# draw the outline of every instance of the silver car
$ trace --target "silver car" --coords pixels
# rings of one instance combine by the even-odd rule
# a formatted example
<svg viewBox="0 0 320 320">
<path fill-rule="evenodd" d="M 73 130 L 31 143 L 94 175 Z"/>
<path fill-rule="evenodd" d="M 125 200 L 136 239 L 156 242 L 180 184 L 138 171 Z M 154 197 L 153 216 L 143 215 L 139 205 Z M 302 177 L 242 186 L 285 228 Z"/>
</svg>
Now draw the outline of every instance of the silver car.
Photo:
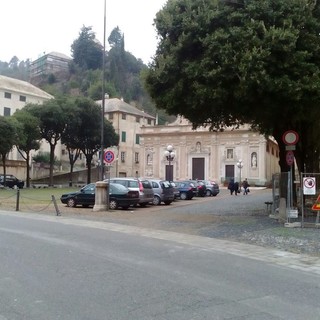
<svg viewBox="0 0 320 320">
<path fill-rule="evenodd" d="M 152 186 L 154 194 L 153 203 L 155 205 L 160 205 L 162 201 L 165 205 L 168 205 L 172 203 L 175 197 L 174 193 L 174 189 L 170 182 L 165 180 L 156 180 L 152 179 L 154 180 L 149 180 Z"/>
<path fill-rule="evenodd" d="M 205 180 L 198 180 L 204 183 L 206 187 L 206 196 L 215 196 L 219 194 L 220 190 L 219 186 L 215 181 Z"/>
<path fill-rule="evenodd" d="M 148 180 L 136 178 L 126 177 L 118 177 L 116 178 L 112 178 L 111 177 L 110 182 L 121 184 L 128 188 L 129 190 L 138 191 L 139 191 L 139 204 L 141 207 L 145 207 L 146 205 L 151 204 L 153 203 L 154 195 L 153 189 L 150 182 Z"/>
</svg>

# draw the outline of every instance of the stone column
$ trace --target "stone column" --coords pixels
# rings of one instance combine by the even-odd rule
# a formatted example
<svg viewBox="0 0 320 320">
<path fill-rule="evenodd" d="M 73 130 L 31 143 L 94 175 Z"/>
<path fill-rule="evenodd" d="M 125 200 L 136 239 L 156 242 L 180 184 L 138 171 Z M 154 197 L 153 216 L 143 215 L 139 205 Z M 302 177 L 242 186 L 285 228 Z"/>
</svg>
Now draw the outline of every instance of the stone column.
<svg viewBox="0 0 320 320">
<path fill-rule="evenodd" d="M 101 181 L 97 181 L 99 182 L 96 182 L 95 201 L 95 204 L 93 208 L 93 211 L 107 211 L 107 195 L 109 191 L 109 187 L 108 182 Z"/>
</svg>

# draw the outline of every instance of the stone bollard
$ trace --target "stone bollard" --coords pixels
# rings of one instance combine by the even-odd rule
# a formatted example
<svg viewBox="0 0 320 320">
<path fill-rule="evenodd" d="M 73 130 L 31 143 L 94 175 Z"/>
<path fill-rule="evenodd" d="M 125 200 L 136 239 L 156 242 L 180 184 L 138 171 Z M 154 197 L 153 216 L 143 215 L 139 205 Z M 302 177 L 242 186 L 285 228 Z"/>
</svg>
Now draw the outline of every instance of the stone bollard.
<svg viewBox="0 0 320 320">
<path fill-rule="evenodd" d="M 107 194 L 109 191 L 109 187 L 108 182 L 101 181 L 97 181 L 99 182 L 96 182 L 95 201 L 95 204 L 93 208 L 93 211 L 107 211 Z"/>
<path fill-rule="evenodd" d="M 280 198 L 279 209 L 279 221 L 281 222 L 285 222 L 287 219 L 287 210 L 286 199 L 284 198 Z"/>
</svg>

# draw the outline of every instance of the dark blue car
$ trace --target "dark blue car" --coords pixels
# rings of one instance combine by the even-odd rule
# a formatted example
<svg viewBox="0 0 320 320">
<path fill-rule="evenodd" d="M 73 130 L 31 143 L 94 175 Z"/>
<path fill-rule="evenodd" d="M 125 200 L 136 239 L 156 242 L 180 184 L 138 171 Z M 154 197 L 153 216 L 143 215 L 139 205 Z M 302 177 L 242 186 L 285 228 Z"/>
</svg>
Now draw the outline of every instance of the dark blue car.
<svg viewBox="0 0 320 320">
<path fill-rule="evenodd" d="M 114 210 L 120 207 L 127 210 L 130 206 L 136 206 L 139 202 L 139 191 L 132 191 L 122 185 L 114 183 L 110 183 L 109 188 L 109 208 Z M 62 203 L 67 205 L 69 207 L 75 207 L 78 205 L 85 207 L 93 206 L 95 203 L 95 192 L 96 186 L 94 182 L 85 186 L 78 191 L 65 194 L 62 195 L 60 199 Z"/>
<path fill-rule="evenodd" d="M 179 196 L 181 200 L 190 200 L 195 196 L 197 195 L 197 188 L 192 181 L 174 181 L 175 184 L 179 192 Z"/>
</svg>

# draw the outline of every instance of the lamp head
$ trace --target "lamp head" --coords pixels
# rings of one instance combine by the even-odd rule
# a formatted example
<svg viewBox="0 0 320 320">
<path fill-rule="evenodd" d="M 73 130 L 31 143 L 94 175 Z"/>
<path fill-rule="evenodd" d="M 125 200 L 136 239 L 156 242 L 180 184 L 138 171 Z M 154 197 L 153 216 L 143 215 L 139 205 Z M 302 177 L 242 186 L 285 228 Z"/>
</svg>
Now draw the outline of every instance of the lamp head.
<svg viewBox="0 0 320 320">
<path fill-rule="evenodd" d="M 173 146 L 172 145 L 168 145 L 167 147 L 167 151 L 170 152 L 174 151 L 173 150 Z"/>
</svg>

